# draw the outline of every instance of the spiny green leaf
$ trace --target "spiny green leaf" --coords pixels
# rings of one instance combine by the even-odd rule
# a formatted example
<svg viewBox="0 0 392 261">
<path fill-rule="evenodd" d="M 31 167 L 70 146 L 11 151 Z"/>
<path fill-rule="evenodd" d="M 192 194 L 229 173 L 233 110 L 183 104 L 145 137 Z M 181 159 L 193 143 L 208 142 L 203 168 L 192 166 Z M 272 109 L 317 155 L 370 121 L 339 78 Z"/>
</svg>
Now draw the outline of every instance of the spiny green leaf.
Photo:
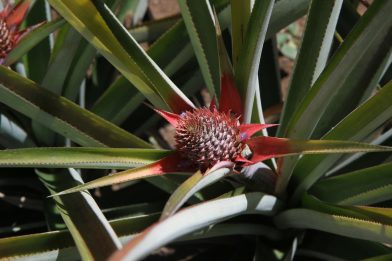
<svg viewBox="0 0 392 261">
<path fill-rule="evenodd" d="M 290 82 L 289 91 L 284 107 L 280 123 L 279 130 L 280 135 L 284 134 L 286 125 L 291 117 L 296 108 L 313 84 L 323 69 L 327 61 L 335 30 L 336 25 L 343 0 L 337 1 L 312 1 L 308 15 L 305 32 L 302 41 L 301 47 Z"/>
<path fill-rule="evenodd" d="M 297 109 L 289 123 L 286 134 L 287 137 L 294 138 L 308 138 L 315 128 L 317 123 L 322 116 L 330 102 L 337 100 L 338 94 L 349 94 L 348 99 L 353 95 L 356 86 L 362 86 L 368 83 L 371 79 L 370 75 L 374 73 L 368 66 L 360 66 L 360 65 L 373 63 L 377 64 L 381 63 L 386 54 L 389 53 L 392 34 L 390 34 L 390 27 L 392 24 L 392 17 L 387 14 L 389 9 L 392 8 L 392 2 L 386 1 L 376 1 L 368 10 L 344 42 L 342 46 L 334 56 Z M 373 66 L 372 69 L 377 70 L 377 66 Z"/>
<path fill-rule="evenodd" d="M 327 140 L 313 140 L 303 141 L 289 140 L 288 142 L 290 149 L 295 153 L 301 152 L 305 154 L 332 153 L 344 153 L 367 152 L 383 152 L 392 151 L 392 147 L 374 145 L 370 144 L 356 142 Z"/>
<path fill-rule="evenodd" d="M 148 143 L 88 111 L 81 108 L 67 99 L 58 96 L 42 88 L 33 82 L 22 77 L 6 67 L 0 66 L 0 101 L 14 109 L 59 133 L 82 145 L 87 146 L 138 147 L 146 148 L 151 147 Z"/>
<path fill-rule="evenodd" d="M 217 42 L 213 18 L 211 11 L 211 7 L 207 1 L 191 0 L 181 0 L 179 3 L 184 21 L 198 60 L 201 71 L 207 86 L 212 96 L 220 97 L 220 73 Z"/>
<path fill-rule="evenodd" d="M 275 218 L 275 222 L 278 227 L 284 229 L 296 228 L 301 229 L 313 229 L 348 237 L 356 238 L 384 243 L 392 243 L 392 226 L 364 220 L 341 216 L 322 213 L 313 210 L 303 209 L 293 209 L 282 212 Z"/>
<path fill-rule="evenodd" d="M 323 137 L 323 139 L 361 140 L 378 128 L 392 117 L 392 106 L 391 102 L 392 96 L 392 82 L 390 82 L 375 95 L 355 110 Z M 319 178 L 323 176 L 330 167 L 342 156 L 338 154 L 326 156 L 322 155 L 312 156 L 306 156 L 301 159 L 294 170 L 293 179 L 293 184 L 296 184 L 296 189 L 292 198 L 293 202 L 298 200 L 302 194 L 316 182 Z"/>
<path fill-rule="evenodd" d="M 331 59 L 325 69 L 297 108 L 290 120 L 284 136 L 291 138 L 297 138 L 306 139 L 310 137 L 324 113 L 328 113 L 327 108 L 329 104 L 336 104 L 337 108 L 345 107 L 345 101 L 350 102 L 351 96 L 361 93 L 357 88 L 361 88 L 373 81 L 373 76 L 378 70 L 378 65 L 382 64 L 385 57 L 389 52 L 391 39 L 390 28 L 392 24 L 392 17 L 387 15 L 386 10 L 392 8 L 392 2 L 379 1 L 372 5 L 360 20 L 341 46 Z M 278 181 L 276 193 L 281 195 L 285 190 L 298 158 L 291 158 L 283 162 L 280 177 Z M 365 64 L 375 64 L 375 66 L 362 66 Z"/>
<path fill-rule="evenodd" d="M 344 206 L 328 203 L 320 200 L 313 196 L 306 194 L 302 200 L 302 205 L 307 208 L 333 215 L 344 216 L 368 221 L 373 222 L 377 222 L 384 225 L 392 225 L 392 208 L 383 208 L 363 206 Z"/>
<path fill-rule="evenodd" d="M 266 1 L 262 0 L 256 0 L 249 20 L 244 38 L 244 44 L 239 54 L 237 66 L 234 68 L 236 81 L 240 95 L 242 99 L 244 107 L 244 122 L 250 122 L 254 99 L 255 89 L 258 85 L 257 80 L 261 54 L 263 45 L 265 38 L 267 29 L 270 19 L 274 3 L 274 1 L 270 0 Z"/>
<path fill-rule="evenodd" d="M 169 78 L 156 63 L 152 60 L 135 40 L 122 24 L 104 3 L 96 0 L 95 5 L 97 10 L 109 27 L 114 35 L 118 40 L 122 47 L 127 52 L 128 56 L 134 64 L 133 70 L 137 71 L 143 82 L 155 91 L 174 113 L 180 113 L 186 110 L 192 109 L 194 105 Z M 137 84 L 133 82 L 138 89 L 139 87 Z"/>
<path fill-rule="evenodd" d="M 161 73 L 159 69 L 145 54 L 141 48 L 121 25 L 107 8 L 100 3 L 96 6 L 90 1 L 85 0 L 79 1 L 60 1 L 50 0 L 51 5 L 93 45 L 95 46 L 100 53 L 104 56 L 131 82 L 142 92 L 145 97 L 157 107 L 165 108 L 164 103 L 155 84 L 161 83 L 165 89 L 165 93 L 173 98 L 179 97 L 180 101 L 185 101 L 184 97 L 178 96 L 173 83 Z M 116 37 L 114 33 L 121 36 L 121 41 L 126 41 L 128 45 L 124 46 Z M 100 11 L 96 10 L 99 6 Z M 110 28 L 107 22 L 110 22 Z M 112 32 L 111 28 L 116 30 Z M 154 81 L 160 79 L 157 83 Z M 156 77 L 151 80 L 152 76 Z"/>
<path fill-rule="evenodd" d="M 326 179 L 319 182 L 311 189 L 311 193 L 323 200 L 329 202 L 344 205 L 360 204 L 364 205 L 373 204 L 392 198 L 391 188 L 392 184 L 392 177 L 390 174 L 392 171 L 392 163 L 387 163 L 381 165 L 355 171 Z"/>
<path fill-rule="evenodd" d="M 12 150 L 0 150 L 0 167 L 24 167 L 47 168 L 73 168 L 104 169 L 125 169 L 144 165 L 160 159 L 167 155 L 170 152 L 153 149 L 127 149 L 105 148 L 69 147 L 70 148 L 41 148 L 16 149 Z"/>
<path fill-rule="evenodd" d="M 319 154 L 342 153 L 367 152 L 385 152 L 392 151 L 392 147 L 374 145 L 370 144 L 354 142 L 334 140 L 294 140 L 279 138 L 258 136 L 260 137 L 255 137 L 247 141 L 247 145 L 248 145 L 253 154 L 250 160 L 254 162 L 261 161 L 272 158 L 301 154 Z"/>
<path fill-rule="evenodd" d="M 140 167 L 128 170 L 123 171 L 88 182 L 60 192 L 55 195 L 55 196 L 68 194 L 99 187 L 116 184 L 128 181 L 151 177 L 158 176 L 168 173 L 186 173 L 188 172 L 179 169 L 178 166 L 182 160 L 177 153 L 172 153 L 172 154 L 150 164 Z"/>
</svg>

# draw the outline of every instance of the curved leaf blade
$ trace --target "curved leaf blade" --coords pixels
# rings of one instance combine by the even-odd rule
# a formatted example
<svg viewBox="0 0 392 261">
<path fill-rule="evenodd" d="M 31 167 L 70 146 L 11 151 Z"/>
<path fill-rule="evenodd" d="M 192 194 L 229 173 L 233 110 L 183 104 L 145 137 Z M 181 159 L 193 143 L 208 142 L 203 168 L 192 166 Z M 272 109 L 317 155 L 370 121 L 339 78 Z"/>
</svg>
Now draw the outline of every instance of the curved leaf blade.
<svg viewBox="0 0 392 261">
<path fill-rule="evenodd" d="M 254 162 L 262 161 L 270 158 L 294 155 L 299 154 L 320 154 L 343 153 L 366 152 L 383 152 L 392 151 L 392 147 L 374 145 L 370 144 L 355 142 L 332 140 L 294 140 L 279 138 L 259 136 L 259 137 L 252 138 L 246 142 L 253 154 L 250 160 Z"/>
<path fill-rule="evenodd" d="M 368 221 L 375 222 L 386 225 L 392 225 L 392 210 L 391 208 L 367 206 L 343 206 L 324 202 L 320 200 L 313 196 L 306 194 L 302 200 L 302 204 L 304 207 L 329 214 L 349 217 Z"/>
<path fill-rule="evenodd" d="M 343 107 L 348 103 L 352 104 L 351 99 L 355 99 L 353 95 L 362 94 L 361 88 L 368 86 L 373 80 L 373 76 L 378 72 L 378 65 L 382 64 L 386 56 L 391 50 L 390 45 L 392 34 L 389 32 L 392 24 L 392 18 L 386 14 L 387 10 L 392 7 L 392 2 L 386 2 L 380 1 L 371 6 L 366 13 L 360 20 L 341 46 L 331 59 L 323 72 L 297 108 L 290 120 L 287 126 L 286 132 L 283 136 L 299 139 L 306 139 L 310 137 L 321 119 L 329 106 L 334 104 L 344 112 L 348 109 Z M 282 194 L 285 189 L 292 174 L 297 158 L 292 158 L 283 162 L 280 176 L 276 190 L 278 194 Z M 365 64 L 375 64 L 376 66 L 362 66 Z M 388 16 L 388 20 L 383 18 Z M 350 106 L 350 111 L 354 108 Z"/>
<path fill-rule="evenodd" d="M 157 248 L 166 244 L 182 236 L 199 229 L 225 220 L 229 218 L 243 214 L 253 214 L 272 215 L 278 210 L 279 201 L 273 196 L 267 195 L 260 193 L 250 193 L 229 198 L 213 200 L 194 206 L 184 209 L 171 217 L 155 224 L 147 229 L 114 254 L 109 260 L 137 260 L 144 257 Z"/>
<path fill-rule="evenodd" d="M 390 199 L 392 198 L 391 188 L 392 184 L 392 177 L 390 174 L 392 171 L 392 163 L 387 163 L 377 166 L 359 170 L 339 175 L 339 176 L 328 178 L 319 182 L 311 189 L 311 193 L 316 196 L 325 201 L 342 205 L 366 205 L 373 204 Z"/>
<path fill-rule="evenodd" d="M 220 71 L 217 40 L 213 18 L 211 11 L 211 7 L 208 1 L 190 0 L 180 0 L 179 4 L 182 16 L 197 58 L 204 79 L 207 87 L 213 97 L 220 97 Z"/>
<path fill-rule="evenodd" d="M 121 247 L 120 241 L 99 207 L 90 194 L 86 193 L 78 193 L 61 197 L 55 197 L 54 199 L 61 215 L 74 240 L 82 259 L 95 259 L 109 256 L 112 252 Z M 83 183 L 79 173 L 73 169 L 69 169 L 68 175 L 56 175 L 57 173 L 46 173 L 40 170 L 35 170 L 42 181 L 52 195 L 57 191 L 62 189 L 67 185 L 78 184 Z M 96 242 L 96 238 L 100 238 L 100 241 Z"/>
<path fill-rule="evenodd" d="M 107 24 L 118 41 L 127 53 L 134 66 L 133 70 L 137 71 L 144 83 L 156 92 L 169 107 L 173 112 L 178 113 L 188 110 L 192 110 L 195 106 L 193 104 L 185 95 L 170 79 L 162 70 L 146 53 L 107 6 L 101 1 L 97 1 L 94 3 L 97 10 Z M 134 83 L 136 88 L 140 87 Z"/>
<path fill-rule="evenodd" d="M 152 87 L 148 85 L 145 78 L 138 67 L 114 35 L 105 21 L 92 2 L 87 0 L 77 1 L 62 1 L 50 0 L 49 3 L 78 31 L 109 61 L 131 82 L 140 90 L 151 103 L 158 107 L 164 106 L 164 104 L 159 96 Z"/>
<path fill-rule="evenodd" d="M 39 148 L 17 149 L 0 151 L 0 167 L 15 167 L 56 168 L 77 168 L 100 169 L 125 169 L 139 166 L 151 163 L 168 155 L 169 151 L 165 151 L 153 149 L 134 149 L 100 148 L 77 147 L 59 148 L 45 148 L 41 147 Z"/>
<path fill-rule="evenodd" d="M 337 1 L 312 1 L 310 7 L 307 20 L 306 27 L 298 57 L 297 58 L 295 67 L 290 82 L 289 92 L 286 100 L 284 104 L 284 108 L 279 127 L 279 133 L 284 133 L 286 125 L 290 119 L 297 106 L 306 94 L 325 66 L 328 58 L 330 49 L 334 35 L 336 26 L 343 0 Z"/>
<path fill-rule="evenodd" d="M 204 174 L 199 171 L 194 174 L 183 183 L 178 188 L 171 196 L 167 202 L 163 210 L 161 215 L 160 220 L 161 221 L 173 215 L 192 195 L 201 190 L 201 189 L 214 183 L 225 177 L 231 170 L 225 168 L 223 169 L 218 169 L 214 171 L 210 171 Z"/>
<path fill-rule="evenodd" d="M 58 95 L 62 95 L 65 81 L 68 74 L 71 69 L 72 62 L 77 54 L 78 48 L 81 42 L 82 38 L 73 28 L 68 25 L 66 25 L 58 32 L 53 52 L 51 56 L 51 59 L 41 84 L 41 86 Z M 55 139 L 55 134 L 39 123 L 33 121 L 32 128 L 37 139 L 37 140 L 49 146 L 53 146 Z"/>
<path fill-rule="evenodd" d="M 375 95 L 355 110 L 329 132 L 322 139 L 327 140 L 331 139 L 354 140 L 360 140 L 364 138 L 387 121 L 392 117 L 392 106 L 391 102 L 392 96 L 392 82 L 390 82 L 385 86 Z M 314 184 L 318 179 L 322 177 L 333 164 L 339 159 L 341 155 L 332 155 L 328 156 L 319 155 L 315 156 L 305 156 L 300 160 L 294 170 L 292 183 L 297 185 L 292 198 L 293 202 L 299 200 L 302 194 Z"/>
<path fill-rule="evenodd" d="M 384 58 L 389 51 L 392 34 L 389 32 L 392 24 L 392 17 L 388 16 L 387 12 L 392 6 L 392 2 L 379 1 L 372 5 L 358 23 L 339 49 L 318 79 L 294 114 L 288 125 L 286 136 L 292 138 L 307 138 L 310 136 L 326 109 L 328 104 L 344 93 L 346 98 L 351 99 L 347 94 L 352 94 L 355 88 L 367 84 L 373 72 L 366 66 L 358 66 L 360 65 L 374 63 L 376 64 L 381 63 L 380 58 Z M 378 67 L 374 66 L 374 71 Z M 341 100 L 338 100 L 344 105 Z"/>
<path fill-rule="evenodd" d="M 136 87 L 142 92 L 144 96 L 158 108 L 167 108 L 165 101 L 174 111 L 179 112 L 193 107 L 193 105 L 149 57 L 145 53 L 130 34 L 103 3 L 99 2 L 93 3 L 87 0 L 79 1 L 57 1 L 51 0 L 51 5 L 57 9 L 65 18 L 69 22 L 92 44 Z M 96 19 L 89 19 L 94 16 Z"/>
<path fill-rule="evenodd" d="M 287 229 L 291 228 L 308 229 L 314 229 L 318 230 L 343 236 L 368 240 L 384 243 L 392 243 L 392 226 L 364 220 L 341 216 L 322 213 L 313 210 L 303 209 L 293 209 L 280 213 L 275 219 L 276 225 L 280 228 Z"/>
<path fill-rule="evenodd" d="M 249 124 L 252 111 L 256 85 L 255 82 L 258 78 L 258 72 L 262 50 L 274 3 L 272 0 L 265 1 L 261 0 L 256 0 L 249 19 L 243 46 L 238 58 L 238 63 L 235 69 L 235 76 L 238 89 L 244 105 L 244 122 Z"/>
<path fill-rule="evenodd" d="M 42 260 L 43 257 L 49 256 L 54 258 L 65 255 L 68 257 L 72 256 L 71 253 L 75 255 L 75 259 L 80 258 L 73 246 L 73 241 L 68 231 L 64 230 L 59 231 L 54 231 L 0 239 L 0 258 L 16 258 L 22 255 L 33 260 Z M 178 241 L 183 241 L 234 235 L 261 235 L 276 240 L 283 236 L 281 232 L 269 226 L 264 226 L 260 224 L 236 223 L 231 224 L 218 224 L 191 234 L 180 239 Z M 154 222 L 158 216 L 156 212 L 145 215 L 128 217 L 111 221 L 110 223 L 115 231 L 119 236 L 121 241 L 125 244 L 135 236 L 133 234 L 137 233 L 142 229 Z"/>
<path fill-rule="evenodd" d="M 0 258 L 16 258 L 21 256 L 25 256 L 33 258 L 37 253 L 47 253 L 55 249 L 57 249 L 56 253 L 52 253 L 56 256 L 60 255 L 75 244 L 68 230 L 60 230 L 56 231 L 53 231 L 6 238 L 0 238 Z M 123 237 L 131 235 L 139 232 L 146 227 L 158 219 L 158 213 L 148 213 L 144 215 L 131 216 L 110 221 L 110 224 L 118 235 Z M 76 248 L 72 250 L 76 253 Z M 79 257 L 78 253 L 74 254 Z"/>
<path fill-rule="evenodd" d="M 148 165 L 128 170 L 123 171 L 94 180 L 57 193 L 55 196 L 68 194 L 90 189 L 116 184 L 128 181 L 141 179 L 143 178 L 154 177 L 169 173 L 187 173 L 187 171 L 180 168 L 182 159 L 177 153 L 173 153 L 159 160 Z"/>
<path fill-rule="evenodd" d="M 58 133 L 67 137 L 79 144 L 86 146 L 136 147 L 147 148 L 152 147 L 148 143 L 118 127 L 108 122 L 68 100 L 62 97 L 56 95 L 40 87 L 33 82 L 22 77 L 4 66 L 0 66 L 0 101 L 18 111 L 50 128 Z"/>
</svg>

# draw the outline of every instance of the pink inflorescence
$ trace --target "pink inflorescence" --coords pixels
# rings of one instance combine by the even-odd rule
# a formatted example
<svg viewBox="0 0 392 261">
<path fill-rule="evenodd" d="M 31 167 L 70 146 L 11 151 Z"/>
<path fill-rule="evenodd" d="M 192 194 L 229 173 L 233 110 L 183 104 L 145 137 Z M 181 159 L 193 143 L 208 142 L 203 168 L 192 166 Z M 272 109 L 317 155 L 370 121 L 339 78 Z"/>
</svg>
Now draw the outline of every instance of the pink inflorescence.
<svg viewBox="0 0 392 261">
<path fill-rule="evenodd" d="M 0 20 L 0 58 L 5 58 L 10 51 L 11 51 L 14 44 L 13 33 L 10 29 L 5 21 L 6 20 Z"/>
<path fill-rule="evenodd" d="M 234 161 L 235 158 L 240 155 L 244 147 L 241 138 L 238 119 L 225 112 L 220 112 L 215 109 L 211 110 L 207 108 L 202 108 L 189 112 L 181 113 L 176 129 L 176 147 L 183 157 L 188 159 L 192 163 L 197 164 L 200 169 L 206 169 L 221 161 Z"/>
</svg>

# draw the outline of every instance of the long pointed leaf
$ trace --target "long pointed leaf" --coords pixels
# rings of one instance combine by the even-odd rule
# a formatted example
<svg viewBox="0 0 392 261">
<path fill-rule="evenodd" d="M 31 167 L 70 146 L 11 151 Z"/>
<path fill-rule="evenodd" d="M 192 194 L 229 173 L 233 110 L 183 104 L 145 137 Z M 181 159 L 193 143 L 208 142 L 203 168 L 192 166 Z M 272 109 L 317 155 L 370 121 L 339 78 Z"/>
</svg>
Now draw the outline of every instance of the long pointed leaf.
<svg viewBox="0 0 392 261">
<path fill-rule="evenodd" d="M 232 59 L 234 68 L 236 68 L 238 63 L 240 53 L 243 46 L 247 27 L 249 20 L 251 12 L 252 6 L 252 1 L 248 0 L 240 1 L 232 0 L 230 1 L 231 7 L 231 22 L 232 44 Z"/>
<path fill-rule="evenodd" d="M 34 81 L 39 82 L 43 79 L 43 77 L 46 72 L 47 66 L 49 62 L 53 46 L 54 35 L 50 34 L 42 40 L 32 49 L 28 52 L 26 58 L 24 62 L 25 67 L 28 73 L 29 78 Z M 49 4 L 45 1 L 35 1 L 32 7 L 29 11 L 29 13 L 25 19 L 26 26 L 33 26 L 46 20 L 49 23 L 53 21 L 52 15 L 48 10 Z M 28 34 L 23 38 L 21 39 L 21 43 L 30 36 Z M 26 43 L 27 45 L 31 43 Z M 62 19 L 64 22 L 66 21 Z"/>
<path fill-rule="evenodd" d="M 139 138 L 108 122 L 88 111 L 81 108 L 67 99 L 58 96 L 40 87 L 33 82 L 20 76 L 6 67 L 0 66 L 0 101 L 14 109 L 39 122 L 57 132 L 84 146 L 106 146 L 129 147 L 142 147 L 147 148 L 151 146 Z"/>
<path fill-rule="evenodd" d="M 54 259 L 63 256 L 71 257 L 75 254 L 75 259 L 80 258 L 75 248 L 72 247 L 73 243 L 68 231 L 61 230 L 59 231 L 54 231 L 0 239 L 0 258 L 16 258 L 22 255 L 32 260 L 41 260 L 49 255 L 49 259 Z M 234 235 L 259 235 L 276 240 L 284 236 L 279 231 L 271 227 L 258 224 L 236 223 L 234 224 L 218 224 L 196 232 L 177 240 L 181 242 L 200 239 Z M 138 232 L 157 219 L 157 213 L 131 217 L 109 221 L 124 244 L 133 238 L 133 234 Z"/>
<path fill-rule="evenodd" d="M 25 167 L 48 168 L 77 168 L 100 169 L 125 169 L 139 166 L 151 163 L 162 158 L 170 152 L 153 149 L 125 149 L 103 148 L 88 148 L 84 147 L 62 148 L 41 148 L 5 150 L 0 150 L 0 167 Z"/>
<path fill-rule="evenodd" d="M 56 194 L 57 195 L 63 195 L 67 194 L 100 187 L 105 186 L 116 184 L 128 181 L 151 177 L 162 175 L 168 173 L 185 173 L 189 172 L 184 170 L 180 167 L 182 159 L 177 153 L 173 153 L 168 156 L 159 160 L 148 165 L 120 172 L 107 176 L 79 185 Z"/>
<path fill-rule="evenodd" d="M 376 1 L 368 10 L 345 41 L 339 50 L 334 56 L 294 114 L 288 126 L 287 133 L 287 137 L 294 138 L 308 138 L 311 134 L 320 118 L 330 102 L 334 99 L 339 91 L 344 91 L 345 94 L 352 93 L 356 86 L 361 86 L 368 83 L 370 77 L 374 72 L 366 66 L 356 66 L 371 63 L 379 64 L 389 51 L 392 34 L 389 32 L 392 24 L 392 17 L 387 14 L 389 9 L 392 8 L 392 2 Z M 377 70 L 377 66 L 373 66 L 372 69 Z M 351 99 L 351 95 L 347 98 Z"/>
<path fill-rule="evenodd" d="M 303 209 L 294 209 L 283 212 L 276 217 L 275 220 L 276 225 L 281 228 L 285 228 L 314 229 L 343 236 L 368 240 L 384 243 L 392 243 L 392 227 L 389 225 L 385 225 L 375 222 L 341 216 L 322 213 L 313 210 Z"/>
<path fill-rule="evenodd" d="M 90 45 L 83 39 L 72 62 L 70 70 L 63 87 L 63 91 L 62 95 L 66 98 L 72 101 L 76 101 L 79 96 L 81 90 L 81 86 L 83 85 L 86 78 L 86 72 L 91 65 L 96 55 L 96 49 Z"/>
<path fill-rule="evenodd" d="M 243 214 L 252 214 L 273 215 L 277 210 L 279 206 L 279 201 L 273 196 L 265 195 L 261 193 L 251 193 L 224 199 L 219 199 L 210 201 L 191 207 L 184 209 L 171 217 L 153 225 L 127 244 L 124 248 L 113 255 L 110 260 L 137 260 L 144 257 L 157 248 L 166 244 L 177 238 L 199 229 L 225 220 L 229 218 Z"/>
<path fill-rule="evenodd" d="M 313 196 L 306 194 L 302 200 L 302 204 L 304 207 L 329 214 L 350 217 L 373 222 L 377 222 L 381 224 L 388 225 L 392 225 L 392 208 L 379 207 L 359 206 L 343 206 L 324 202 L 320 200 Z"/>
<path fill-rule="evenodd" d="M 50 4 L 77 30 L 107 59 L 131 82 L 142 92 L 151 103 L 158 107 L 164 107 L 164 104 L 161 98 L 147 81 L 144 74 L 127 52 L 111 31 L 104 19 L 98 11 L 94 4 L 90 1 L 85 0 L 79 1 L 65 1 L 49 0 Z M 91 19 L 91 17 L 95 17 L 95 19 Z"/>
<path fill-rule="evenodd" d="M 83 259 L 92 259 L 105 258 L 121 246 L 121 244 L 115 233 L 103 214 L 101 210 L 90 194 L 84 193 L 78 193 L 61 197 L 55 197 L 54 199 L 62 217 L 76 243 L 80 254 Z M 70 175 L 56 175 L 53 173 L 47 173 L 40 171 L 36 171 L 39 176 L 52 195 L 57 191 L 62 189 L 65 184 L 80 184 L 82 182 L 80 175 L 74 169 L 70 169 Z M 100 240 L 96 241 L 97 236 Z"/>
<path fill-rule="evenodd" d="M 124 122 L 132 112 L 134 112 L 145 99 L 142 94 L 138 92 L 136 88 L 128 81 L 123 77 L 119 77 L 105 92 L 93 106 L 92 111 L 116 124 L 120 124 Z M 178 55 L 170 61 L 171 62 L 164 67 L 164 71 L 168 76 L 172 76 L 172 74 L 180 69 L 185 63 L 189 61 L 193 54 L 190 45 L 186 45 Z M 167 49 L 162 48 L 160 52 L 154 52 L 155 48 L 161 48 L 157 43 L 146 52 L 159 64 L 165 62 L 161 60 L 164 56 L 163 53 L 167 53 Z M 173 37 L 172 45 L 178 39 Z M 169 34 L 165 34 L 166 37 Z M 184 91 L 187 88 L 183 88 Z"/>
<path fill-rule="evenodd" d="M 211 11 L 211 7 L 208 1 L 190 0 L 180 0 L 179 4 L 184 21 L 198 60 L 200 68 L 208 89 L 213 97 L 220 97 L 220 72 L 218 54 L 218 48 L 213 17 Z"/>
<path fill-rule="evenodd" d="M 284 133 L 286 125 L 298 105 L 319 75 L 324 67 L 327 61 L 334 34 L 337 21 L 339 16 L 342 0 L 336 1 L 319 1 L 312 1 L 308 15 L 306 27 L 304 35 L 299 53 L 291 80 L 288 96 L 284 105 L 284 109 L 279 128 L 279 133 Z"/>
<path fill-rule="evenodd" d="M 56 38 L 56 44 L 53 52 L 51 56 L 51 60 L 41 84 L 41 86 L 58 95 L 62 95 L 64 83 L 69 70 L 70 70 L 72 61 L 74 58 L 82 38 L 73 28 L 67 25 L 62 28 Z M 37 122 L 33 122 L 32 128 L 37 139 L 41 142 L 49 146 L 54 146 L 55 135 L 48 128 Z"/>
<path fill-rule="evenodd" d="M 254 99 L 256 85 L 252 83 L 257 80 L 257 77 L 262 49 L 266 34 L 267 29 L 271 15 L 274 1 L 270 0 L 266 1 L 260 0 L 256 0 L 249 20 L 244 41 L 244 45 L 239 55 L 238 61 L 238 65 L 235 69 L 235 74 L 237 86 L 244 105 L 244 122 L 249 124 L 252 111 L 252 106 Z"/>
<path fill-rule="evenodd" d="M 136 67 L 133 69 L 141 72 L 139 73 L 145 84 L 149 86 L 157 93 L 173 112 L 180 113 L 186 110 L 191 110 L 194 106 L 192 102 L 179 89 L 162 70 L 146 53 L 143 49 L 121 23 L 107 6 L 101 1 L 95 1 L 95 6 L 100 14 L 111 29 L 112 32 L 118 40 L 121 45 L 128 54 Z"/>
<path fill-rule="evenodd" d="M 311 189 L 311 193 L 323 200 L 329 202 L 344 205 L 360 204 L 363 205 L 374 204 L 383 201 L 388 200 L 392 198 L 391 188 L 392 184 L 392 176 L 390 175 L 392 171 L 392 163 L 387 163 L 381 165 L 352 172 L 343 174 L 323 180 L 315 184 L 315 186 Z"/>
<path fill-rule="evenodd" d="M 390 51 L 392 17 L 388 16 L 385 12 L 392 7 L 392 2 L 387 2 L 379 1 L 371 6 L 355 27 L 339 49 L 331 59 L 325 69 L 301 103 L 297 108 L 289 122 L 284 136 L 292 138 L 305 139 L 310 137 L 324 113 L 328 113 L 327 109 L 328 105 L 338 101 L 337 107 L 345 106 L 345 101 L 350 102 L 352 96 L 362 92 L 359 89 L 369 84 L 372 80 L 374 75 L 378 70 L 378 66 L 362 66 L 365 64 L 382 64 L 385 57 Z M 293 158 L 283 162 L 276 192 L 279 194 L 283 193 L 297 161 L 297 159 Z M 388 17 L 387 21 L 383 17 Z M 344 100 L 339 99 L 344 96 Z"/>
<path fill-rule="evenodd" d="M 356 109 L 327 134 L 322 138 L 324 139 L 361 140 L 378 128 L 392 118 L 392 106 L 391 102 L 392 96 L 392 82 L 390 82 L 375 95 L 362 105 Z M 304 192 L 309 188 L 320 178 L 324 175 L 327 171 L 340 157 L 340 155 L 335 155 L 325 156 L 320 155 L 316 156 L 306 156 L 302 158 L 294 170 L 293 178 L 293 182 L 296 186 L 295 192 L 292 198 L 293 201 L 297 201 Z M 282 190 L 283 188 L 283 181 L 282 183 Z"/>
<path fill-rule="evenodd" d="M 27 255 L 29 257 L 34 258 L 32 254 L 37 253 L 48 252 L 55 249 L 59 250 L 54 257 L 61 256 L 62 252 L 66 252 L 66 249 L 75 245 L 68 230 L 61 230 L 59 231 L 55 231 L 5 238 L 0 239 L 0 258 L 14 258 Z M 119 236 L 128 236 L 138 232 L 154 222 L 159 217 L 157 213 L 150 213 L 143 215 L 137 215 L 110 221 L 110 224 Z M 75 256 L 79 256 L 77 252 Z M 74 253 L 75 249 L 73 249 Z"/>
<path fill-rule="evenodd" d="M 358 153 L 354 155 L 346 155 L 341 158 L 338 163 L 334 165 L 332 169 L 329 170 L 326 174 L 326 176 L 330 176 L 331 174 L 335 173 L 345 167 L 356 161 L 358 162 L 358 159 L 366 155 L 366 153 Z M 376 137 L 369 137 L 371 144 L 379 145 L 382 144 L 392 137 L 392 129 L 389 129 L 389 130 Z"/>
<path fill-rule="evenodd" d="M 298 154 L 319 154 L 340 153 L 369 152 L 383 152 L 392 151 L 392 147 L 374 145 L 363 143 L 345 141 L 327 140 L 310 140 L 304 141 L 270 137 L 256 137 L 251 139 L 247 142 L 253 154 L 250 160 L 254 162 L 262 161 L 270 158 L 286 156 Z"/>
<path fill-rule="evenodd" d="M 173 215 L 191 196 L 201 189 L 214 183 L 226 176 L 230 171 L 229 169 L 219 169 L 214 171 L 209 171 L 204 175 L 199 171 L 194 174 L 183 183 L 181 185 L 171 196 L 167 202 L 163 211 L 162 212 L 160 219 L 161 220 L 165 219 Z"/>
</svg>

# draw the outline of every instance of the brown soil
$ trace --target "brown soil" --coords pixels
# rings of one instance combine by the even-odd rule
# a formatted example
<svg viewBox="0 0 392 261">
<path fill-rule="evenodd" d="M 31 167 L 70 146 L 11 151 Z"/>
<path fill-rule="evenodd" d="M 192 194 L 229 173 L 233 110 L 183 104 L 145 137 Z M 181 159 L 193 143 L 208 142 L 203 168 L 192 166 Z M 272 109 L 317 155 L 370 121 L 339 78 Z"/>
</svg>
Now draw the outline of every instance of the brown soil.
<svg viewBox="0 0 392 261">
<path fill-rule="evenodd" d="M 179 13 L 180 10 L 178 5 L 177 0 L 149 0 L 149 13 L 152 19 L 154 20 L 163 18 L 174 15 Z"/>
</svg>

